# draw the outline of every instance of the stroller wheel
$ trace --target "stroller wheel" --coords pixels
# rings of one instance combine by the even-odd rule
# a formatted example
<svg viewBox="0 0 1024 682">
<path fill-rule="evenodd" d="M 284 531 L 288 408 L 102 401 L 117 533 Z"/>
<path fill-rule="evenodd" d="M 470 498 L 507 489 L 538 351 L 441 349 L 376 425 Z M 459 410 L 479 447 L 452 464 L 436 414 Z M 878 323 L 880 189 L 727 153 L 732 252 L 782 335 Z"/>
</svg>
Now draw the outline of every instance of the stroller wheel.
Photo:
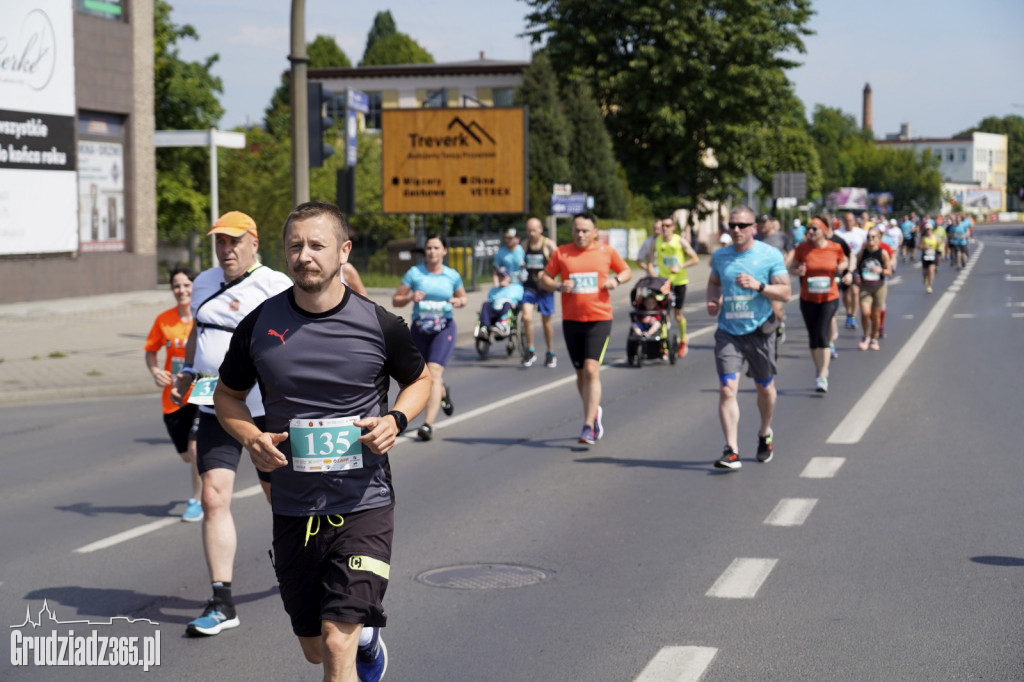
<svg viewBox="0 0 1024 682">
<path fill-rule="evenodd" d="M 668 344 L 668 355 L 670 364 L 675 365 L 677 361 L 677 355 L 680 344 L 678 336 L 674 333 L 669 337 Z"/>
</svg>

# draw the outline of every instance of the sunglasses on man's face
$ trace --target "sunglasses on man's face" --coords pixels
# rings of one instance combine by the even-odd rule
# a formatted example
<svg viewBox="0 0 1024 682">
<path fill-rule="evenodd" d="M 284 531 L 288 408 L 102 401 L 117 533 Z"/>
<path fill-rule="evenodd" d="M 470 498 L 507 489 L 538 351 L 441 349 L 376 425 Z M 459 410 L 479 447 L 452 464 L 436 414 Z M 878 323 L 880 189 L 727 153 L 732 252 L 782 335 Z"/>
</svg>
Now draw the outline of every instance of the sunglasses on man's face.
<svg viewBox="0 0 1024 682">
<path fill-rule="evenodd" d="M 755 225 L 755 222 L 732 222 L 728 223 L 729 230 L 738 229 L 744 229 Z"/>
</svg>

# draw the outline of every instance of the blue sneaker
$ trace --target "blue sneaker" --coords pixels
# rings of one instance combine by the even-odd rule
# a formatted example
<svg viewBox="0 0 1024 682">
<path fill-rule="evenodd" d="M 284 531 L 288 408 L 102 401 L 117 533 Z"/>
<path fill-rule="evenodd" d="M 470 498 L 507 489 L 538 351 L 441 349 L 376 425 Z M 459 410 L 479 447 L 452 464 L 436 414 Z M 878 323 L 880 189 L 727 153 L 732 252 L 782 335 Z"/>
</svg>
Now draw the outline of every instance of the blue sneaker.
<svg viewBox="0 0 1024 682">
<path fill-rule="evenodd" d="M 589 425 L 584 424 L 579 438 L 579 442 L 591 445 L 596 444 L 596 439 L 593 428 Z"/>
<path fill-rule="evenodd" d="M 202 615 L 188 623 L 186 630 L 187 634 L 194 636 L 211 636 L 219 634 L 222 630 L 236 628 L 240 623 L 233 606 L 218 603 L 210 598 Z"/>
<path fill-rule="evenodd" d="M 600 405 L 598 408 L 597 415 L 595 420 L 594 431 L 596 439 L 599 440 L 603 437 L 604 433 L 603 423 L 602 425 L 603 408 Z"/>
<path fill-rule="evenodd" d="M 386 645 L 381 637 L 379 628 L 373 628 L 374 634 L 369 645 L 358 649 L 356 659 L 357 675 L 360 682 L 377 682 L 383 678 L 387 669 L 388 657 Z"/>
<path fill-rule="evenodd" d="M 201 503 L 197 500 L 191 497 L 188 501 L 186 509 L 180 519 L 185 522 L 197 522 L 203 520 L 204 514 Z"/>
</svg>

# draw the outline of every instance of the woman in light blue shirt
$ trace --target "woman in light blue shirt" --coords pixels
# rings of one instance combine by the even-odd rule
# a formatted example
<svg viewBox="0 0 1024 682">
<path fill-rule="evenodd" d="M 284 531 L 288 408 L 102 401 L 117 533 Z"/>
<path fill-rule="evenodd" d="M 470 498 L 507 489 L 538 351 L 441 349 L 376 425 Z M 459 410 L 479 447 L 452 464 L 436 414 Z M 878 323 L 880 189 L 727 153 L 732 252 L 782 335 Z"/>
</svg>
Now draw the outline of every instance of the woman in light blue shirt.
<svg viewBox="0 0 1024 682">
<path fill-rule="evenodd" d="M 413 302 L 411 329 L 412 340 L 425 359 L 432 378 L 432 391 L 426 408 L 424 423 L 416 433 L 421 440 L 431 440 L 432 426 L 440 409 L 450 416 L 453 412 L 449 389 L 443 382 L 443 371 L 457 340 L 457 330 L 452 314 L 453 307 L 464 307 L 468 300 L 460 273 L 442 263 L 447 251 L 446 240 L 439 233 L 427 237 L 424 248 L 424 263 L 410 268 L 393 296 L 393 305 L 399 308 Z"/>
</svg>

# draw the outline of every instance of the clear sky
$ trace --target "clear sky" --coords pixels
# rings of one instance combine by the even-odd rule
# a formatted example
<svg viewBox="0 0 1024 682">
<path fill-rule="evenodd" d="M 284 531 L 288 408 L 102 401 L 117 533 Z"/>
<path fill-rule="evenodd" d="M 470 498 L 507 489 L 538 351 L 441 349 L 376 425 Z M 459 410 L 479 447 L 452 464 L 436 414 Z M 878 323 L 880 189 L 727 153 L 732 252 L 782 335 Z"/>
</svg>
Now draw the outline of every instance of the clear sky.
<svg viewBox="0 0 1024 682">
<path fill-rule="evenodd" d="M 837 107 L 861 120 L 862 91 L 866 82 L 872 84 L 875 137 L 898 131 L 901 123 L 910 123 L 913 137 L 947 137 L 976 124 L 986 116 L 1024 115 L 1024 43 L 1018 35 L 1024 30 L 1024 0 L 816 0 L 810 27 L 816 34 L 806 38 L 807 53 L 796 58 L 804 64 L 788 73 L 810 116 L 816 104 Z M 354 64 L 360 61 L 375 13 L 390 9 L 399 31 L 410 35 L 441 63 L 477 59 L 482 51 L 489 59 L 529 61 L 530 44 L 518 35 L 524 31 L 527 5 L 519 0 L 395 0 L 385 3 L 344 0 L 306 0 L 307 43 L 318 34 L 332 35 Z M 193 24 L 201 38 L 181 45 L 182 58 L 196 61 L 217 52 L 221 59 L 213 70 L 224 82 L 222 129 L 259 121 L 288 64 L 291 1 L 287 0 L 171 0 L 173 22 Z"/>
</svg>

